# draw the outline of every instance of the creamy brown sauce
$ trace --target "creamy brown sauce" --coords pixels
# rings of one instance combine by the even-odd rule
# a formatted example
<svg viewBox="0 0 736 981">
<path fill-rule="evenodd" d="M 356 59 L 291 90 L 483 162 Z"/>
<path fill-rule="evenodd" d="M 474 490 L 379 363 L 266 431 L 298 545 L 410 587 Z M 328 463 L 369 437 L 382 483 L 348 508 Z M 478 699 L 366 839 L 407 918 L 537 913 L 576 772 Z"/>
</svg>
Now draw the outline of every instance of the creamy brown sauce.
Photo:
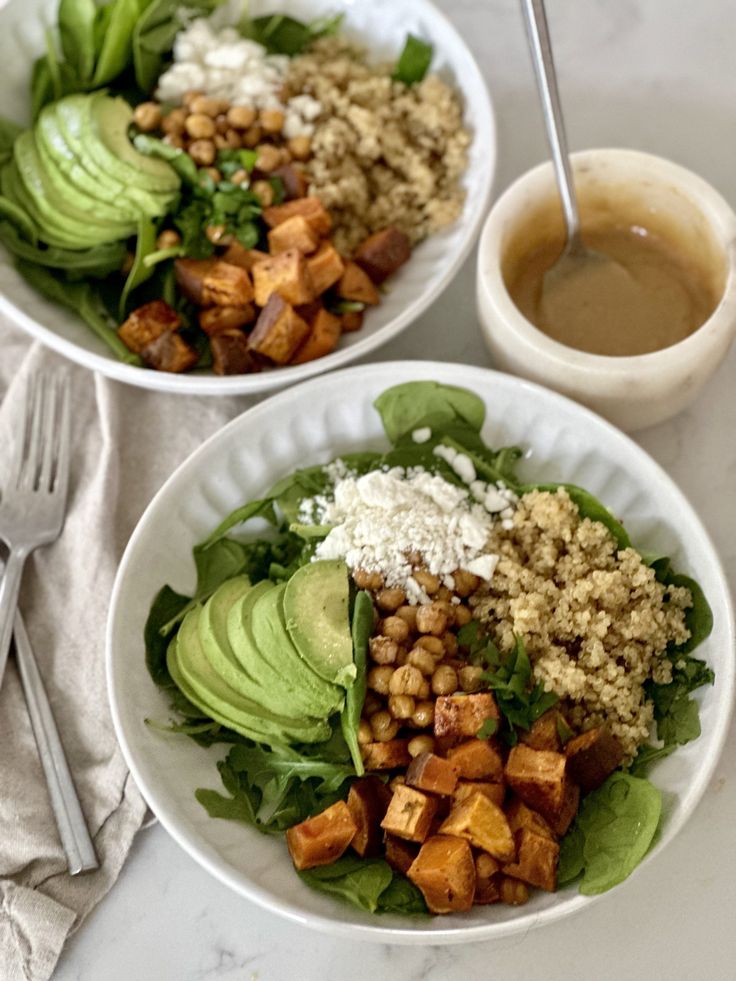
<svg viewBox="0 0 736 981">
<path fill-rule="evenodd" d="M 533 238 L 529 251 L 517 248 L 514 260 L 506 263 L 504 278 L 511 297 L 524 316 L 547 335 L 565 345 L 588 353 L 613 356 L 641 355 L 666 348 L 688 337 L 706 321 L 718 304 L 721 288 L 718 278 L 703 267 L 700 256 L 683 242 L 674 242 L 639 225 L 625 227 L 599 227 L 583 233 L 587 247 L 610 257 L 614 262 L 584 262 L 578 270 L 563 276 L 544 277 L 562 252 L 559 237 Z"/>
</svg>

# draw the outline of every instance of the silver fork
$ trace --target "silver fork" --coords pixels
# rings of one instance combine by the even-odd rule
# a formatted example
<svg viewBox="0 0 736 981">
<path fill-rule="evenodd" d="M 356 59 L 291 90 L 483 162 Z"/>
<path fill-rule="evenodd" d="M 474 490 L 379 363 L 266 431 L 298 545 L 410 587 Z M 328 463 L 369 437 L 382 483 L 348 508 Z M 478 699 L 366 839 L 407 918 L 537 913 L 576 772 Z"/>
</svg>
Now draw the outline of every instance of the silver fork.
<svg viewBox="0 0 736 981">
<path fill-rule="evenodd" d="M 2 681 L 7 660 L 22 574 L 26 559 L 34 548 L 56 541 L 63 525 L 69 475 L 69 397 L 67 376 L 40 374 L 30 377 L 27 387 L 22 441 L 16 446 L 15 457 L 9 469 L 9 476 L 0 495 L 0 538 L 9 548 L 4 574 L 0 583 L 0 686 Z"/>
</svg>

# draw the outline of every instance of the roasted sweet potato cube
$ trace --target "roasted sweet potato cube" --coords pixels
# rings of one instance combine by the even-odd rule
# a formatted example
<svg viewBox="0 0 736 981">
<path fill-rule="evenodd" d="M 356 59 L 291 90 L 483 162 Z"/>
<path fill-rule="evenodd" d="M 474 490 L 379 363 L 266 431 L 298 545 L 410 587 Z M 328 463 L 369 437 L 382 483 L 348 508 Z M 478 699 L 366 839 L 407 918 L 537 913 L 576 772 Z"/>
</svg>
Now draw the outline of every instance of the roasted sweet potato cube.
<svg viewBox="0 0 736 981">
<path fill-rule="evenodd" d="M 268 234 L 269 249 L 272 255 L 292 249 L 298 249 L 302 254 L 306 255 L 315 251 L 319 245 L 320 239 L 306 219 L 301 215 L 295 215 L 271 229 Z"/>
<path fill-rule="evenodd" d="M 253 286 L 248 272 L 243 268 L 218 259 L 210 259 L 200 260 L 181 258 L 175 260 L 175 269 L 176 281 L 182 293 L 197 306 L 207 307 L 216 305 L 227 306 L 243 306 L 252 301 L 254 297 Z"/>
<path fill-rule="evenodd" d="M 347 800 L 347 804 L 357 828 L 351 844 L 355 851 L 362 857 L 378 855 L 381 851 L 382 835 L 380 823 L 385 815 L 391 796 L 391 791 L 379 778 L 368 776 L 357 780 L 351 785 Z"/>
<path fill-rule="evenodd" d="M 383 742 L 375 742 L 361 745 L 361 752 L 366 770 L 386 770 L 407 767 L 412 758 L 408 751 L 408 739 L 397 738 Z"/>
<path fill-rule="evenodd" d="M 560 752 L 562 747 L 557 722 L 560 712 L 553 707 L 533 722 L 529 730 L 520 734 L 520 741 L 534 749 Z"/>
<path fill-rule="evenodd" d="M 222 256 L 222 260 L 230 264 L 238 266 L 245 269 L 250 272 L 255 264 L 269 258 L 269 254 L 260 250 L 252 249 L 248 249 L 238 242 L 233 242 L 227 249 Z"/>
<path fill-rule="evenodd" d="M 555 837 L 546 819 L 539 813 L 531 809 L 519 797 L 514 797 L 505 808 L 505 813 L 511 829 L 514 834 L 522 829 L 526 828 L 553 839 Z"/>
<path fill-rule="evenodd" d="M 353 258 L 368 274 L 374 283 L 380 284 L 408 260 L 411 254 L 411 247 L 408 237 L 397 228 L 390 226 L 372 234 L 356 247 Z"/>
<path fill-rule="evenodd" d="M 125 345 L 133 352 L 139 354 L 150 344 L 165 333 L 175 331 L 181 326 L 181 319 L 179 315 L 169 304 L 162 300 L 154 300 L 133 310 L 118 330 L 118 335 Z"/>
<path fill-rule="evenodd" d="M 275 293 L 294 306 L 311 302 L 315 295 L 304 256 L 297 249 L 290 249 L 255 264 L 252 269 L 256 304 L 261 307 L 265 306 L 270 296 Z"/>
<path fill-rule="evenodd" d="M 474 738 L 448 750 L 447 757 L 456 771 L 459 777 L 468 780 L 485 780 L 496 782 L 503 780 L 503 762 L 500 750 L 497 743 L 492 740 Z"/>
<path fill-rule="evenodd" d="M 330 242 L 323 242 L 314 254 L 307 259 L 307 265 L 314 289 L 315 294 L 319 295 L 339 281 L 345 268 L 345 264 L 339 253 Z"/>
<path fill-rule="evenodd" d="M 221 306 L 210 307 L 200 311 L 198 317 L 201 329 L 211 337 L 219 332 L 237 330 L 254 321 L 256 316 L 255 308 L 251 303 L 241 307 Z"/>
<path fill-rule="evenodd" d="M 447 835 L 436 835 L 426 840 L 406 875 L 419 888 L 429 909 L 437 914 L 467 911 L 472 907 L 475 889 L 475 867 L 471 850 L 467 840 Z"/>
<path fill-rule="evenodd" d="M 140 354 L 144 362 L 150 367 L 159 370 L 174 373 L 184 372 L 194 367 L 199 359 L 197 351 L 187 344 L 177 332 L 166 331 L 141 350 Z"/>
<path fill-rule="evenodd" d="M 601 726 L 589 730 L 571 739 L 566 745 L 567 769 L 572 778 L 585 791 L 596 790 L 620 764 L 623 758 L 623 750 L 618 740 L 614 737 L 606 726 Z"/>
<path fill-rule="evenodd" d="M 458 802 L 462 802 L 476 792 L 480 792 L 499 807 L 503 806 L 506 790 L 504 783 L 496 783 L 485 781 L 471 781 L 459 780 L 453 796 L 454 800 Z"/>
<path fill-rule="evenodd" d="M 389 834 L 386 834 L 384 838 L 385 850 L 385 858 L 388 864 L 395 870 L 405 875 L 417 856 L 420 847 L 415 843 L 407 841 Z"/>
<path fill-rule="evenodd" d="M 518 744 L 511 749 L 504 769 L 507 782 L 520 798 L 533 809 L 542 812 L 546 815 L 560 813 L 564 799 L 564 784 L 566 760 L 563 754 L 551 751 L 533 749 L 523 744 Z"/>
<path fill-rule="evenodd" d="M 332 225 L 331 217 L 318 198 L 311 196 L 289 201 L 283 204 L 269 207 L 264 209 L 262 215 L 269 227 L 273 228 L 293 217 L 298 215 L 305 219 L 320 238 L 326 237 L 330 232 Z"/>
<path fill-rule="evenodd" d="M 303 168 L 291 163 L 280 166 L 272 171 L 270 176 L 280 178 L 283 184 L 285 200 L 290 201 L 298 198 L 302 198 L 306 195 L 308 188 L 308 182 Z"/>
<path fill-rule="evenodd" d="M 423 752 L 413 759 L 407 770 L 406 777 L 407 784 L 422 790 L 441 795 L 453 795 L 457 782 L 457 773 L 450 762 L 430 752 Z"/>
<path fill-rule="evenodd" d="M 525 904 L 529 898 L 529 889 L 525 882 L 508 876 L 502 875 L 499 882 L 499 890 L 501 902 L 507 905 L 516 906 Z"/>
<path fill-rule="evenodd" d="M 578 811 L 580 800 L 580 788 L 567 773 L 564 780 L 563 801 L 561 809 L 556 813 L 546 814 L 545 816 L 552 831 L 557 838 L 563 837 L 568 830 Z"/>
<path fill-rule="evenodd" d="M 368 275 L 354 262 L 348 261 L 337 284 L 336 290 L 339 296 L 347 300 L 364 303 L 368 305 L 377 305 L 380 301 L 380 295 Z"/>
<path fill-rule="evenodd" d="M 330 864 L 338 859 L 347 849 L 357 829 L 347 804 L 343 801 L 338 801 L 319 814 L 289 828 L 286 832 L 287 845 L 296 869 L 302 870 Z"/>
<path fill-rule="evenodd" d="M 516 853 L 514 839 L 503 811 L 480 792 L 476 792 L 463 801 L 455 802 L 448 816 L 440 828 L 441 833 L 465 838 L 473 844 L 503 862 L 513 861 Z"/>
<path fill-rule="evenodd" d="M 364 311 L 359 310 L 357 311 L 346 311 L 341 315 L 343 332 L 354 332 L 359 330 L 362 328 L 364 319 Z"/>
<path fill-rule="evenodd" d="M 405 785 L 398 785 L 394 791 L 386 813 L 381 823 L 381 827 L 389 833 L 408 840 L 422 842 L 428 835 L 431 823 L 437 808 L 436 800 L 417 790 Z"/>
<path fill-rule="evenodd" d="M 501 867 L 500 863 L 484 851 L 475 857 L 476 875 L 476 887 L 474 899 L 474 905 L 485 905 L 500 901 L 500 877 L 499 872 Z"/>
<path fill-rule="evenodd" d="M 240 330 L 226 330 L 211 337 L 210 345 L 213 361 L 213 371 L 219 375 L 232 375 L 249 373 L 256 370 L 257 366 L 249 350 L 248 337 Z"/>
<path fill-rule="evenodd" d="M 559 845 L 550 837 L 539 833 L 527 827 L 523 827 L 516 834 L 517 852 L 517 862 L 504 865 L 504 873 L 522 880 L 530 885 L 552 892 L 556 890 L 557 870 L 559 855 Z"/>
<path fill-rule="evenodd" d="M 255 326 L 248 339 L 248 345 L 250 350 L 278 364 L 287 364 L 310 332 L 309 326 L 282 297 L 275 293 L 270 298 L 260 313 Z"/>
<path fill-rule="evenodd" d="M 468 738 L 475 737 L 485 721 L 490 718 L 499 719 L 499 711 L 494 698 L 490 692 L 452 695 L 438 697 L 435 704 L 434 733 L 436 737 Z"/>
<path fill-rule="evenodd" d="M 301 364 L 326 355 L 332 352 L 337 345 L 342 332 L 342 327 L 340 318 L 321 308 L 311 322 L 309 334 L 291 359 L 291 364 Z"/>
</svg>

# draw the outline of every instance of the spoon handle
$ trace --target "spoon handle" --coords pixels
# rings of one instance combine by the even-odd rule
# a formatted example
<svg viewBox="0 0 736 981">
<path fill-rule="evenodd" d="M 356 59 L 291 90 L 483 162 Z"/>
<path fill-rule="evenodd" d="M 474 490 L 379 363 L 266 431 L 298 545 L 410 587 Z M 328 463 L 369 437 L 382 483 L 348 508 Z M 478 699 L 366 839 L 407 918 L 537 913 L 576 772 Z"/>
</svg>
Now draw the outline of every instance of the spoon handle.
<svg viewBox="0 0 736 981">
<path fill-rule="evenodd" d="M 567 231 L 567 250 L 571 251 L 580 245 L 580 221 L 577 201 L 569 158 L 567 142 L 545 9 L 544 0 L 521 0 L 521 4 L 538 88 L 541 101 L 546 131 L 555 169 Z"/>
</svg>

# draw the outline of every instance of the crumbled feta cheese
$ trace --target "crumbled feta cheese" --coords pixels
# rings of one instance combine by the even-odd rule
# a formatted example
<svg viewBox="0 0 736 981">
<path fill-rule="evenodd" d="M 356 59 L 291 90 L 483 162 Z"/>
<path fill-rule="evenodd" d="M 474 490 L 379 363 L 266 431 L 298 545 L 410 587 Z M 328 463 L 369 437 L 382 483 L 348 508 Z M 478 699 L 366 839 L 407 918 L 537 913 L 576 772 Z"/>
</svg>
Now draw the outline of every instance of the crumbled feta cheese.
<svg viewBox="0 0 736 981">
<path fill-rule="evenodd" d="M 432 437 L 432 430 L 428 427 L 422 427 L 412 431 L 412 439 L 414 443 L 421 444 L 425 443 Z"/>
<path fill-rule="evenodd" d="M 213 98 L 222 99 L 233 105 L 245 105 L 258 109 L 278 109 L 284 112 L 283 134 L 288 139 L 301 135 L 310 137 L 314 131 L 314 121 L 322 111 L 322 104 L 310 96 L 300 95 L 283 102 L 281 96 L 290 61 L 287 56 L 268 54 L 266 48 L 252 40 L 243 38 L 233 26 L 218 27 L 208 18 L 196 18 L 177 35 L 173 45 L 174 63 L 160 76 L 155 95 L 159 101 L 179 104 L 187 91 L 197 91 Z"/>
</svg>

